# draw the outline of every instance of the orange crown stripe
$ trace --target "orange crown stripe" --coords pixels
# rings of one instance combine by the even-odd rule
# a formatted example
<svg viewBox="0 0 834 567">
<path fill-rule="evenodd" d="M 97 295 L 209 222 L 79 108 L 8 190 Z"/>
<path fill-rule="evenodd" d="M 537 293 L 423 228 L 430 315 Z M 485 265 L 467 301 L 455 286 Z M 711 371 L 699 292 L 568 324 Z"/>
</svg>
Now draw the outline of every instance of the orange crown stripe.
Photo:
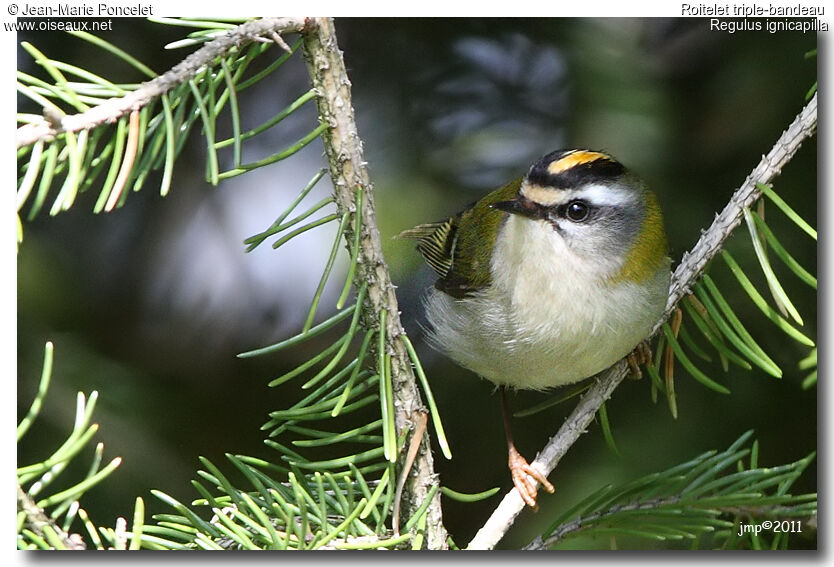
<svg viewBox="0 0 834 567">
<path fill-rule="evenodd" d="M 547 169 L 548 173 L 552 175 L 556 175 L 577 166 L 603 159 L 610 159 L 610 157 L 602 153 L 590 151 L 580 150 L 569 154 L 550 164 Z"/>
</svg>

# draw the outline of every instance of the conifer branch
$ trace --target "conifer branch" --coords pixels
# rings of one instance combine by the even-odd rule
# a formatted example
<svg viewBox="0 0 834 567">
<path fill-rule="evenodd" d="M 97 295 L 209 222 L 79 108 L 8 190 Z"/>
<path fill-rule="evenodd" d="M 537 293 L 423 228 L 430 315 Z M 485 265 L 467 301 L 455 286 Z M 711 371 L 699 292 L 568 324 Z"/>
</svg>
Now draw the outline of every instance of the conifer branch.
<svg viewBox="0 0 834 567">
<path fill-rule="evenodd" d="M 25 124 L 17 129 L 16 139 L 17 149 L 40 141 L 49 140 L 62 133 L 86 130 L 105 123 L 113 123 L 121 117 L 141 108 L 178 85 L 195 78 L 202 69 L 213 62 L 215 58 L 226 54 L 231 48 L 262 38 L 280 34 L 304 31 L 307 20 L 303 18 L 265 18 L 248 22 L 209 42 L 163 74 L 142 84 L 135 90 L 119 98 L 112 98 L 84 112 L 70 115 L 59 115 L 52 109 L 42 121 Z"/>
<path fill-rule="evenodd" d="M 754 203 L 762 194 L 756 187 L 757 183 L 769 184 L 780 172 L 782 168 L 788 163 L 804 141 L 815 133 L 817 120 L 817 98 L 816 93 L 791 124 L 782 134 L 768 154 L 759 163 L 735 192 L 722 212 L 718 214 L 709 229 L 705 230 L 692 250 L 684 254 L 672 277 L 666 311 L 661 319 L 655 326 L 651 336 L 655 335 L 677 306 L 678 302 L 688 294 L 710 260 L 720 252 L 723 243 L 743 218 L 744 209 Z M 548 475 L 553 471 L 560 460 L 590 424 L 599 408 L 610 396 L 629 371 L 628 363 L 623 359 L 597 376 L 592 385 L 553 437 L 549 441 L 531 465 Z M 492 549 L 501 540 L 525 506 L 517 490 L 511 489 L 469 544 L 469 550 Z"/>
<path fill-rule="evenodd" d="M 18 511 L 24 513 L 26 518 L 25 524 L 34 534 L 51 542 L 57 548 L 62 547 L 67 550 L 85 550 L 86 546 L 80 536 L 76 534 L 69 534 L 63 530 L 50 518 L 46 514 L 18 484 L 17 491 L 17 503 Z"/>
<path fill-rule="evenodd" d="M 401 338 L 405 334 L 400 320 L 397 298 L 383 254 L 375 214 L 374 195 L 354 117 L 349 79 L 346 72 L 341 52 L 338 48 L 332 19 L 315 19 L 315 25 L 305 36 L 305 53 L 321 120 L 327 127 L 322 134 L 339 214 L 349 211 L 360 216 L 361 226 L 355 282 L 366 282 L 368 286 L 367 296 L 363 306 L 363 324 L 368 328 L 375 328 L 380 322 L 380 313 L 385 312 L 385 352 L 390 355 L 397 436 L 406 431 L 415 432 L 419 413 L 425 412 L 409 356 Z M 428 496 L 433 485 L 438 485 L 427 435 L 424 436 L 403 493 L 401 508 L 406 518 L 415 513 Z M 439 490 L 435 490 L 433 499 L 428 508 L 426 542 L 428 549 L 443 549 L 447 547 L 447 534 L 443 525 Z M 352 223 L 347 223 L 344 233 L 345 241 L 351 254 L 355 236 Z M 361 210 L 356 211 L 357 189 L 362 191 Z"/>
<path fill-rule="evenodd" d="M 663 317 L 655 326 L 652 334 L 656 333 L 662 324 L 672 313 L 680 300 L 691 292 L 691 287 L 701 274 L 708 263 L 721 249 L 724 242 L 744 218 L 744 209 L 749 207 L 761 197 L 762 193 L 756 186 L 757 183 L 768 184 L 779 174 L 784 166 L 788 163 L 804 141 L 815 133 L 817 122 L 817 94 L 812 98 L 783 133 L 770 151 L 749 174 L 742 185 L 737 189 L 724 209 L 717 215 L 709 229 L 703 232 L 700 238 L 690 252 L 685 252 L 673 275 L 666 310 Z"/>
</svg>

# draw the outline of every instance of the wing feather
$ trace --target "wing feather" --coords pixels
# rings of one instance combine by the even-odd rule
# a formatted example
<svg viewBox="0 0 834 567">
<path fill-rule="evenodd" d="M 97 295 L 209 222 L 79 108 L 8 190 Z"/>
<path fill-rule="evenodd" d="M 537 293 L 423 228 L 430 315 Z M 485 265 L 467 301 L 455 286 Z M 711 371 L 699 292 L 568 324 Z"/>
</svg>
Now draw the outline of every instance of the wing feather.
<svg viewBox="0 0 834 567">
<path fill-rule="evenodd" d="M 508 214 L 491 206 L 495 203 L 512 198 L 520 188 L 522 177 L 490 193 L 454 216 L 443 221 L 419 225 L 399 234 L 396 238 L 408 238 L 417 240 L 417 249 L 439 278 L 434 284 L 437 289 L 457 299 L 464 298 L 491 285 L 490 267 L 492 251 L 502 221 Z"/>
<path fill-rule="evenodd" d="M 423 224 L 402 232 L 396 237 L 414 239 L 418 241 L 416 247 L 427 263 L 440 278 L 445 278 L 451 270 L 454 258 L 454 251 L 456 240 L 456 223 L 454 217 L 442 222 Z"/>
</svg>

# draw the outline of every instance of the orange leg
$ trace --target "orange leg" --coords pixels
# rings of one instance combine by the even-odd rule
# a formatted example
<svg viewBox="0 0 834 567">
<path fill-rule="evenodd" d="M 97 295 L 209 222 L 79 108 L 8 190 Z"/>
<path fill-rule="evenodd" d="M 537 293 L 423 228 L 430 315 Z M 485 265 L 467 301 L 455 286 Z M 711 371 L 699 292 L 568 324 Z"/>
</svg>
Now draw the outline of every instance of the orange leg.
<svg viewBox="0 0 834 567">
<path fill-rule="evenodd" d="M 531 466 L 523 456 L 517 450 L 514 444 L 511 431 L 510 414 L 507 401 L 505 389 L 502 385 L 501 389 L 502 404 L 506 436 L 508 447 L 508 462 L 514 486 L 526 504 L 535 510 L 537 506 L 537 486 L 539 482 L 547 492 L 553 493 L 555 490 L 553 486 L 541 472 Z"/>
</svg>

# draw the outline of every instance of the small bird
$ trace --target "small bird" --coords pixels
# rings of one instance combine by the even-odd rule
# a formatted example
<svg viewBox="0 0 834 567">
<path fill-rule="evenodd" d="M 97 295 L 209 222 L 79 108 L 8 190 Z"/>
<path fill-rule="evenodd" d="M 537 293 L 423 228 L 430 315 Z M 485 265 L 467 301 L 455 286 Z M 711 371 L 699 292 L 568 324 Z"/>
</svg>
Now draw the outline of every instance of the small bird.
<svg viewBox="0 0 834 567">
<path fill-rule="evenodd" d="M 648 335 L 665 308 L 670 282 L 670 267 L 662 215 L 655 195 L 633 174 L 611 156 L 599 151 L 571 149 L 553 151 L 532 164 L 526 175 L 490 193 L 460 213 L 440 222 L 420 225 L 398 236 L 417 240 L 417 249 L 439 278 L 426 297 L 429 344 L 463 366 L 500 387 L 512 481 L 526 504 L 536 509 L 537 482 L 551 493 L 554 486 L 516 450 L 511 431 L 505 388 L 543 390 L 589 378 L 631 353 Z"/>
</svg>

